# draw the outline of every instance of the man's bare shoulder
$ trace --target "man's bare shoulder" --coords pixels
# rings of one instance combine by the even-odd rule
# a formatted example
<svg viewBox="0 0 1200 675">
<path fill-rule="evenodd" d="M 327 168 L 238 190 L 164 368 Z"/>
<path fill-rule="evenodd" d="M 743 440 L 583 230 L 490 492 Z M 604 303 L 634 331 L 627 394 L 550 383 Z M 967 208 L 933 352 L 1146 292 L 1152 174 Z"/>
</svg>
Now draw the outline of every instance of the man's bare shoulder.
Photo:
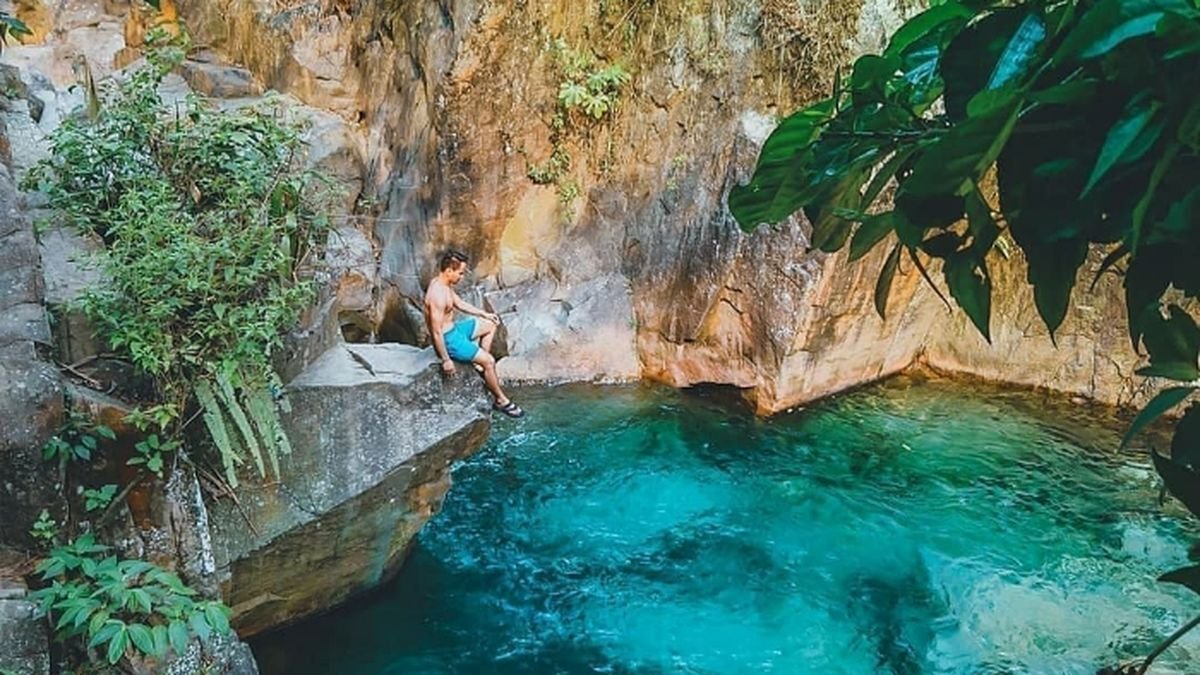
<svg viewBox="0 0 1200 675">
<path fill-rule="evenodd" d="M 451 305 L 453 301 L 453 291 L 443 282 L 439 278 L 435 278 L 430 282 L 425 295 L 425 303 L 430 306 L 439 308 Z"/>
</svg>

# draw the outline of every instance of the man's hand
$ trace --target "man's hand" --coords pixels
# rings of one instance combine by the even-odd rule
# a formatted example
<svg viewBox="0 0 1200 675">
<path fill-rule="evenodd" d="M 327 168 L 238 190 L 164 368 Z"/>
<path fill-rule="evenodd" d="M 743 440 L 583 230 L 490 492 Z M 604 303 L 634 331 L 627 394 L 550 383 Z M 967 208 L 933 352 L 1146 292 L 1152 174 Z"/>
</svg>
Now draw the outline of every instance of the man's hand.
<svg viewBox="0 0 1200 675">
<path fill-rule="evenodd" d="M 482 318 L 484 318 L 494 323 L 498 326 L 500 325 L 500 318 L 498 314 L 494 313 L 488 313 L 486 312 L 482 314 Z"/>
<path fill-rule="evenodd" d="M 454 375 L 456 372 L 456 368 L 452 360 L 448 359 L 442 360 L 442 370 L 444 374 L 449 375 Z"/>
</svg>

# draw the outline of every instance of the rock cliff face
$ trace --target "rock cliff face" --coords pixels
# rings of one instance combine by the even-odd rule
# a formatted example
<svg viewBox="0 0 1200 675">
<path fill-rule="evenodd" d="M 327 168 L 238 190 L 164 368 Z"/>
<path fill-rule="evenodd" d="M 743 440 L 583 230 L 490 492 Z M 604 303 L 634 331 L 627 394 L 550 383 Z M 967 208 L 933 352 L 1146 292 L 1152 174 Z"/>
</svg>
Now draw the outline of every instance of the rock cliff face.
<svg viewBox="0 0 1200 675">
<path fill-rule="evenodd" d="M 208 522 L 215 565 L 225 600 L 234 610 L 233 623 L 242 637 L 333 607 L 351 596 L 377 586 L 399 570 L 414 536 L 439 507 L 450 485 L 449 466 L 481 446 L 488 433 L 487 404 L 474 374 L 461 373 L 447 383 L 442 379 L 431 351 L 402 345 L 350 345 L 331 348 L 288 386 L 292 410 L 283 418 L 294 452 L 280 465 L 280 476 L 238 487 L 239 501 L 221 500 L 209 505 Z"/>
<path fill-rule="evenodd" d="M 521 380 L 654 378 L 679 386 L 711 381 L 742 387 L 762 412 L 774 411 L 898 371 L 920 359 L 935 367 L 1127 403 L 1139 397 L 1130 376 L 1137 357 L 1121 338 L 1119 285 L 1105 280 L 1093 297 L 1082 293 L 1055 346 L 1044 335 L 1016 262 L 996 257 L 995 344 L 985 345 L 959 313 L 950 313 L 909 268 L 896 281 L 887 322 L 878 319 L 869 305 L 880 254 L 856 262 L 807 250 L 808 227 L 801 219 L 744 236 L 723 204 L 730 185 L 746 178 L 775 119 L 825 91 L 835 65 L 879 44 L 914 6 L 889 1 L 806 3 L 698 1 L 618 2 L 448 0 L 441 3 L 397 3 L 380 0 L 293 2 L 282 12 L 269 0 L 179 0 L 181 13 L 199 39 L 255 72 L 268 85 L 341 116 L 354 131 L 363 154 L 365 219 L 379 256 L 377 290 L 363 330 L 420 339 L 422 328 L 411 316 L 438 249 L 451 244 L 474 255 L 477 287 L 506 321 L 510 357 L 501 362 L 502 375 Z M 563 45 L 630 67 L 633 78 L 614 113 L 593 124 L 577 119 L 564 130 L 554 123 L 563 71 L 555 57 Z M 572 158 L 555 185 L 536 185 L 527 175 L 557 148 Z"/>
</svg>

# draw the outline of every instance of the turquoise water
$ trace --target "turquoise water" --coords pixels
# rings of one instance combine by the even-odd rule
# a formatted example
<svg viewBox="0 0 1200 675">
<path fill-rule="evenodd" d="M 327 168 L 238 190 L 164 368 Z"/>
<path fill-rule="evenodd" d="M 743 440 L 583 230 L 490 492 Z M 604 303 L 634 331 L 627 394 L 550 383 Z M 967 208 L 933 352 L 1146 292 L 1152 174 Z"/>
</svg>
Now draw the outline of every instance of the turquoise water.
<svg viewBox="0 0 1200 675">
<path fill-rule="evenodd" d="M 454 472 L 455 483 L 442 513 L 427 526 L 399 579 L 369 599 L 258 641 L 254 646 L 264 673 L 849 673 L 1094 673 L 1099 665 L 1142 655 L 1200 609 L 1200 599 L 1152 579 L 1185 561 L 1192 525 L 1173 504 L 1159 507 L 1155 477 L 1141 455 L 1116 453 L 1117 434 L 1032 396 L 904 379 L 844 396 L 797 413 L 760 420 L 720 396 L 642 387 L 567 387 L 521 391 L 520 401 L 531 413 L 521 421 L 498 419 L 488 445 Z M 1185 638 L 1153 672 L 1197 672 L 1188 652 L 1200 655 L 1200 636 Z"/>
</svg>

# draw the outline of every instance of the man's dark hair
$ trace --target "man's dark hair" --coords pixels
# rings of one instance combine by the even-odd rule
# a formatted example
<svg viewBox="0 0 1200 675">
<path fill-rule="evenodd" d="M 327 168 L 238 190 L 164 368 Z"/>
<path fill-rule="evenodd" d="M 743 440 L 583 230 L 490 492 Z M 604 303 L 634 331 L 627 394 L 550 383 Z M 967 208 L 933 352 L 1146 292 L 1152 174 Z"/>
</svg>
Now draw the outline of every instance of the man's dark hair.
<svg viewBox="0 0 1200 675">
<path fill-rule="evenodd" d="M 468 256 L 463 252 L 453 249 L 449 249 L 440 257 L 439 270 L 442 271 L 455 267 L 460 263 L 464 264 L 468 262 Z"/>
</svg>

